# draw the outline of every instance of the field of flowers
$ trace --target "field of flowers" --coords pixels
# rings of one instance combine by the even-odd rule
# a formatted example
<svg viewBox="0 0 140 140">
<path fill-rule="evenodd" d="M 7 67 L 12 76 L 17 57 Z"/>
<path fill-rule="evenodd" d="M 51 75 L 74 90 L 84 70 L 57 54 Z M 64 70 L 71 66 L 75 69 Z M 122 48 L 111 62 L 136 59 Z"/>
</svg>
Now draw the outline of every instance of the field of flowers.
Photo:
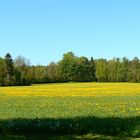
<svg viewBox="0 0 140 140">
<path fill-rule="evenodd" d="M 58 131 L 70 133 L 87 133 L 92 132 L 104 134 L 116 135 L 121 134 L 135 137 L 140 135 L 140 84 L 130 83 L 66 83 L 64 84 L 47 84 L 18 87 L 0 87 L 0 127 L 6 130 L 20 131 L 24 131 L 34 129 L 42 131 L 42 130 L 53 131 Z"/>
<path fill-rule="evenodd" d="M 138 83 L 94 83 L 88 82 L 90 83 L 72 83 L 54 84 L 44 84 L 28 86 L 6 87 L 0 87 L 0 93 L 5 95 L 8 96 L 47 96 L 51 97 L 58 96 L 96 96 L 117 96 L 124 95 L 122 96 L 135 95 L 140 95 L 140 84 Z"/>
</svg>

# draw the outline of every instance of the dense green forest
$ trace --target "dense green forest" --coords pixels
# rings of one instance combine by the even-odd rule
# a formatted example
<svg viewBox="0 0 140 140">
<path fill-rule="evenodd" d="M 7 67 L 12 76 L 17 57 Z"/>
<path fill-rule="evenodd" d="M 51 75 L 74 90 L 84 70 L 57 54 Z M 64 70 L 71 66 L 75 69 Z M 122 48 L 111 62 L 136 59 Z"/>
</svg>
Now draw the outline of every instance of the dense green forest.
<svg viewBox="0 0 140 140">
<path fill-rule="evenodd" d="M 1 86 L 16 85 L 28 85 L 38 83 L 45 83 L 64 82 L 71 82 L 69 81 L 78 82 L 88 82 L 92 81 L 103 82 L 140 82 L 140 61 L 136 56 L 133 60 L 129 60 L 129 59 L 125 57 L 121 58 L 114 58 L 110 60 L 103 59 L 103 58 L 94 60 L 92 56 L 90 60 L 86 57 L 82 56 L 83 57 L 77 57 L 73 52 L 69 52 L 64 54 L 62 59 L 58 63 L 52 62 L 48 65 L 47 66 L 37 65 L 36 66 L 32 65 L 31 65 L 29 60 L 21 56 L 18 56 L 14 61 L 9 53 L 7 53 L 4 58 L 0 57 L 0 84 Z"/>
</svg>

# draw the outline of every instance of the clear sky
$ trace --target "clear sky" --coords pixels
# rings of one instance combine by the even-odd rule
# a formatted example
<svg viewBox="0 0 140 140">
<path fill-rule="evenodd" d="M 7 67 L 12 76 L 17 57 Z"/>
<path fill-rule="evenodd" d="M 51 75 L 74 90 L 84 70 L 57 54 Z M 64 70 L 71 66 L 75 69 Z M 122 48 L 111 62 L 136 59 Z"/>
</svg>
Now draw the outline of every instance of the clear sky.
<svg viewBox="0 0 140 140">
<path fill-rule="evenodd" d="M 62 58 L 63 53 L 70 51 L 72 51 L 78 56 L 87 56 L 89 59 L 91 55 L 94 58 L 101 58 L 101 57 L 109 59 L 115 57 L 121 57 L 125 56 L 131 59 L 135 56 L 140 57 L 140 0 L 0 0 L 0 56 L 4 56 L 8 52 L 10 52 L 14 59 L 18 54 L 30 59 L 32 64 L 41 64 L 46 65 L 52 61 L 56 61 L 56 62 Z"/>
</svg>

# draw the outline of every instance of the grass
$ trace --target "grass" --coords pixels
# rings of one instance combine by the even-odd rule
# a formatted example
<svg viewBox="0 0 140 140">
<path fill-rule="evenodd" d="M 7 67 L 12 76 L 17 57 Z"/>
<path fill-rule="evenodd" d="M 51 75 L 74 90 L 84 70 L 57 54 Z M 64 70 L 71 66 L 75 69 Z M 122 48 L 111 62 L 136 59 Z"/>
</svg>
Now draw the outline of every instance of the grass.
<svg viewBox="0 0 140 140">
<path fill-rule="evenodd" d="M 90 140 L 88 139 L 92 140 L 90 139 L 95 140 L 122 140 L 122 137 L 105 136 L 103 135 L 96 135 L 90 134 L 78 136 L 76 135 L 71 135 L 55 136 L 39 135 L 34 134 L 32 135 L 25 135 L 27 136 L 23 135 L 25 136 L 21 135 L 23 136 L 11 135 L 0 135 L 0 139 L 3 140 L 41 140 L 39 139 L 44 140 L 82 140 L 80 139 L 85 140 Z M 123 138 L 123 140 L 139 140 L 138 138 L 134 138 L 126 137 L 127 138 Z"/>
<path fill-rule="evenodd" d="M 34 132 L 44 133 L 50 135 L 56 135 L 63 134 L 59 138 L 68 139 L 73 136 L 77 139 L 81 137 L 96 138 L 102 138 L 107 139 L 110 134 L 110 138 L 115 136 L 114 140 L 115 139 L 119 139 L 118 137 L 140 137 L 140 84 L 128 83 L 67 83 L 65 84 L 46 84 L 29 86 L 19 87 L 0 87 L 0 129 L 2 133 L 21 134 L 27 134 L 27 132 L 33 133 Z M 55 137 L 51 138 L 50 139 L 55 139 Z M 63 136 L 65 135 L 71 135 L 69 136 Z"/>
</svg>

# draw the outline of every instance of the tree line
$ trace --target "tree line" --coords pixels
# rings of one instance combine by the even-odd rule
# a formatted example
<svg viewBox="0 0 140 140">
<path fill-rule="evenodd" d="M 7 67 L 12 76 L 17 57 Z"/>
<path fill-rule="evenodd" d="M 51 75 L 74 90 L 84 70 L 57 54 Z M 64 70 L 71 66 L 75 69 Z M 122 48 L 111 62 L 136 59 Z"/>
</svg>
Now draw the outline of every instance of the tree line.
<svg viewBox="0 0 140 140">
<path fill-rule="evenodd" d="M 69 81 L 78 82 L 90 82 L 94 81 L 99 82 L 140 82 L 140 61 L 136 56 L 133 60 L 129 60 L 129 59 L 125 57 L 121 58 L 114 58 L 110 60 L 104 59 L 103 58 L 99 59 L 93 59 L 93 57 L 92 56 L 89 60 L 88 58 L 83 56 L 81 57 L 75 56 L 74 52 L 69 52 L 64 54 L 62 59 L 57 63 L 53 62 L 46 66 L 41 65 L 37 65 L 35 66 L 30 64 L 30 61 L 22 56 L 18 56 L 14 61 L 9 53 L 7 53 L 4 58 L 0 57 L 0 85 L 2 86 L 25 85 L 29 85 L 39 83 L 46 83 L 67 82 L 71 82 Z"/>
</svg>

